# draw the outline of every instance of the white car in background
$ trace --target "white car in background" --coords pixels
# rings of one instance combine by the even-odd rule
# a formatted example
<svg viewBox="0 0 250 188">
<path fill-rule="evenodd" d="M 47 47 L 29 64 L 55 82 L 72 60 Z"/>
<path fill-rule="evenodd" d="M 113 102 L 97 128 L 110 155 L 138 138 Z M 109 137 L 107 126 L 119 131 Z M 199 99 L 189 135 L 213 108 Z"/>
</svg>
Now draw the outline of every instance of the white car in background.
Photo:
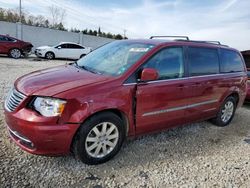
<svg viewBox="0 0 250 188">
<path fill-rule="evenodd" d="M 81 58 L 92 51 L 92 48 L 83 46 L 75 43 L 69 42 L 62 42 L 57 45 L 53 46 L 42 46 L 35 49 L 35 52 L 36 56 L 45 58 L 50 59 L 58 58 L 77 59 Z"/>
</svg>

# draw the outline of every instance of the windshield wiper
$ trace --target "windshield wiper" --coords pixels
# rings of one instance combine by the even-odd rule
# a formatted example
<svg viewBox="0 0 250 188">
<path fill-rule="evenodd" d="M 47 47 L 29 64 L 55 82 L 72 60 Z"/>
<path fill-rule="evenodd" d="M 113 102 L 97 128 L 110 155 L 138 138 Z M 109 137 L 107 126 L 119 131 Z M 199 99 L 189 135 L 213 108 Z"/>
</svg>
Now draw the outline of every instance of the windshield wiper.
<svg viewBox="0 0 250 188">
<path fill-rule="evenodd" d="M 69 65 L 72 65 L 78 68 L 80 68 L 80 67 L 77 63 L 77 61 L 73 61 L 75 62 L 69 63 Z"/>
<path fill-rule="evenodd" d="M 100 74 L 101 76 L 102 73 L 97 71 L 94 69 L 89 67 L 83 66 L 80 67 L 86 70 L 95 74 Z"/>
<path fill-rule="evenodd" d="M 103 74 L 89 67 L 85 66 L 79 66 L 76 60 L 75 62 L 74 62 L 71 64 L 73 65 L 79 69 L 83 69 L 89 72 L 91 72 L 95 74 Z"/>
</svg>

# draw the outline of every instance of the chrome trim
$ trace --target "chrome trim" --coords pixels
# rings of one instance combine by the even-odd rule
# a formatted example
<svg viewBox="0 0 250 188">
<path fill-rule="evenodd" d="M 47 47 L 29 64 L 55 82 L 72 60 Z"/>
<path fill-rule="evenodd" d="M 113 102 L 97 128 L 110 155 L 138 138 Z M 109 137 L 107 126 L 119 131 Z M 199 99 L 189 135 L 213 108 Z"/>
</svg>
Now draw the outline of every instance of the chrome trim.
<svg viewBox="0 0 250 188">
<path fill-rule="evenodd" d="M 211 108 L 206 110 L 202 111 L 204 112 L 207 112 L 212 111 L 217 109 L 215 108 Z"/>
<path fill-rule="evenodd" d="M 26 138 L 25 138 L 17 133 L 17 132 L 12 130 L 8 127 L 9 132 L 11 133 L 22 141 L 24 141 L 28 143 L 33 144 L 31 141 Z"/>
<path fill-rule="evenodd" d="M 145 117 L 143 116 L 148 116 L 160 114 L 170 112 L 181 110 L 187 109 L 203 105 L 217 102 L 219 101 L 216 99 L 215 100 L 211 100 L 198 103 L 193 103 L 195 104 L 188 105 L 177 107 L 165 109 L 156 111 L 148 112 L 143 114 L 142 116 Z"/>
<path fill-rule="evenodd" d="M 197 78 L 212 77 L 218 76 L 233 75 L 238 75 L 240 74 L 241 76 L 248 75 L 243 73 L 245 72 L 235 72 L 233 73 L 226 73 L 212 74 L 208 75 L 194 76 L 187 77 L 177 78 L 171 79 L 159 80 L 149 81 L 144 83 L 156 83 L 163 82 L 168 81 L 166 82 L 170 81 L 183 80 Z M 126 86 L 129 85 L 134 85 L 139 83 L 126 83 L 122 85 Z"/>
<path fill-rule="evenodd" d="M 6 98 L 4 105 L 6 110 L 10 112 L 13 112 L 20 104 L 24 99 L 26 96 L 18 91 L 14 89 L 11 89 L 9 92 L 8 96 Z"/>
<path fill-rule="evenodd" d="M 136 85 L 138 83 L 127 83 L 125 84 L 122 85 L 125 86 Z"/>
</svg>

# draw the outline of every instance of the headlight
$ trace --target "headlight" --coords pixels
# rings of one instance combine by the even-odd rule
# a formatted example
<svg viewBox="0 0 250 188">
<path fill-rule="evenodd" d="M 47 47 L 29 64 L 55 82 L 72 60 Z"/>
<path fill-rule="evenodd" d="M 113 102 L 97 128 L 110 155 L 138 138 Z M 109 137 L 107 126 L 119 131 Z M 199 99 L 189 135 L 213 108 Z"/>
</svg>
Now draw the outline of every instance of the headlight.
<svg viewBox="0 0 250 188">
<path fill-rule="evenodd" d="M 42 115 L 48 117 L 60 116 L 62 113 L 65 107 L 66 101 L 60 99 L 44 97 L 37 97 L 34 102 L 33 105 L 35 109 L 36 110 Z"/>
</svg>

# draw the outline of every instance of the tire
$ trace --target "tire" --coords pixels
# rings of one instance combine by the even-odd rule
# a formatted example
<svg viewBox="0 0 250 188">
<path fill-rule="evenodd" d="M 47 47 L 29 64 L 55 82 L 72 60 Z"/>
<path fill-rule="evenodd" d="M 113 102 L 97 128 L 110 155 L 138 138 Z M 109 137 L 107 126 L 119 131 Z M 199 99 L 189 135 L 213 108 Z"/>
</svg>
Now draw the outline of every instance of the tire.
<svg viewBox="0 0 250 188">
<path fill-rule="evenodd" d="M 75 136 L 73 141 L 72 148 L 75 157 L 79 159 L 84 163 L 91 165 L 100 164 L 105 162 L 111 159 L 117 154 L 121 147 L 125 137 L 125 129 L 123 121 L 116 115 L 110 112 L 105 112 L 93 116 L 84 123 L 80 127 Z M 106 125 L 106 131 L 103 130 Z"/>
<path fill-rule="evenodd" d="M 86 55 L 87 54 L 82 54 L 80 57 L 80 59 Z"/>
<path fill-rule="evenodd" d="M 45 58 L 50 60 L 55 58 L 55 54 L 52 52 L 48 52 L 45 54 Z"/>
<path fill-rule="evenodd" d="M 18 48 L 14 48 L 10 50 L 9 55 L 11 57 L 15 59 L 16 59 L 20 58 L 22 54 L 21 50 L 17 49 Z"/>
<path fill-rule="evenodd" d="M 225 100 L 219 110 L 216 117 L 212 119 L 211 120 L 212 123 L 217 126 L 222 127 L 229 125 L 233 118 L 235 113 L 236 107 L 236 99 L 234 97 L 230 96 Z"/>
</svg>

